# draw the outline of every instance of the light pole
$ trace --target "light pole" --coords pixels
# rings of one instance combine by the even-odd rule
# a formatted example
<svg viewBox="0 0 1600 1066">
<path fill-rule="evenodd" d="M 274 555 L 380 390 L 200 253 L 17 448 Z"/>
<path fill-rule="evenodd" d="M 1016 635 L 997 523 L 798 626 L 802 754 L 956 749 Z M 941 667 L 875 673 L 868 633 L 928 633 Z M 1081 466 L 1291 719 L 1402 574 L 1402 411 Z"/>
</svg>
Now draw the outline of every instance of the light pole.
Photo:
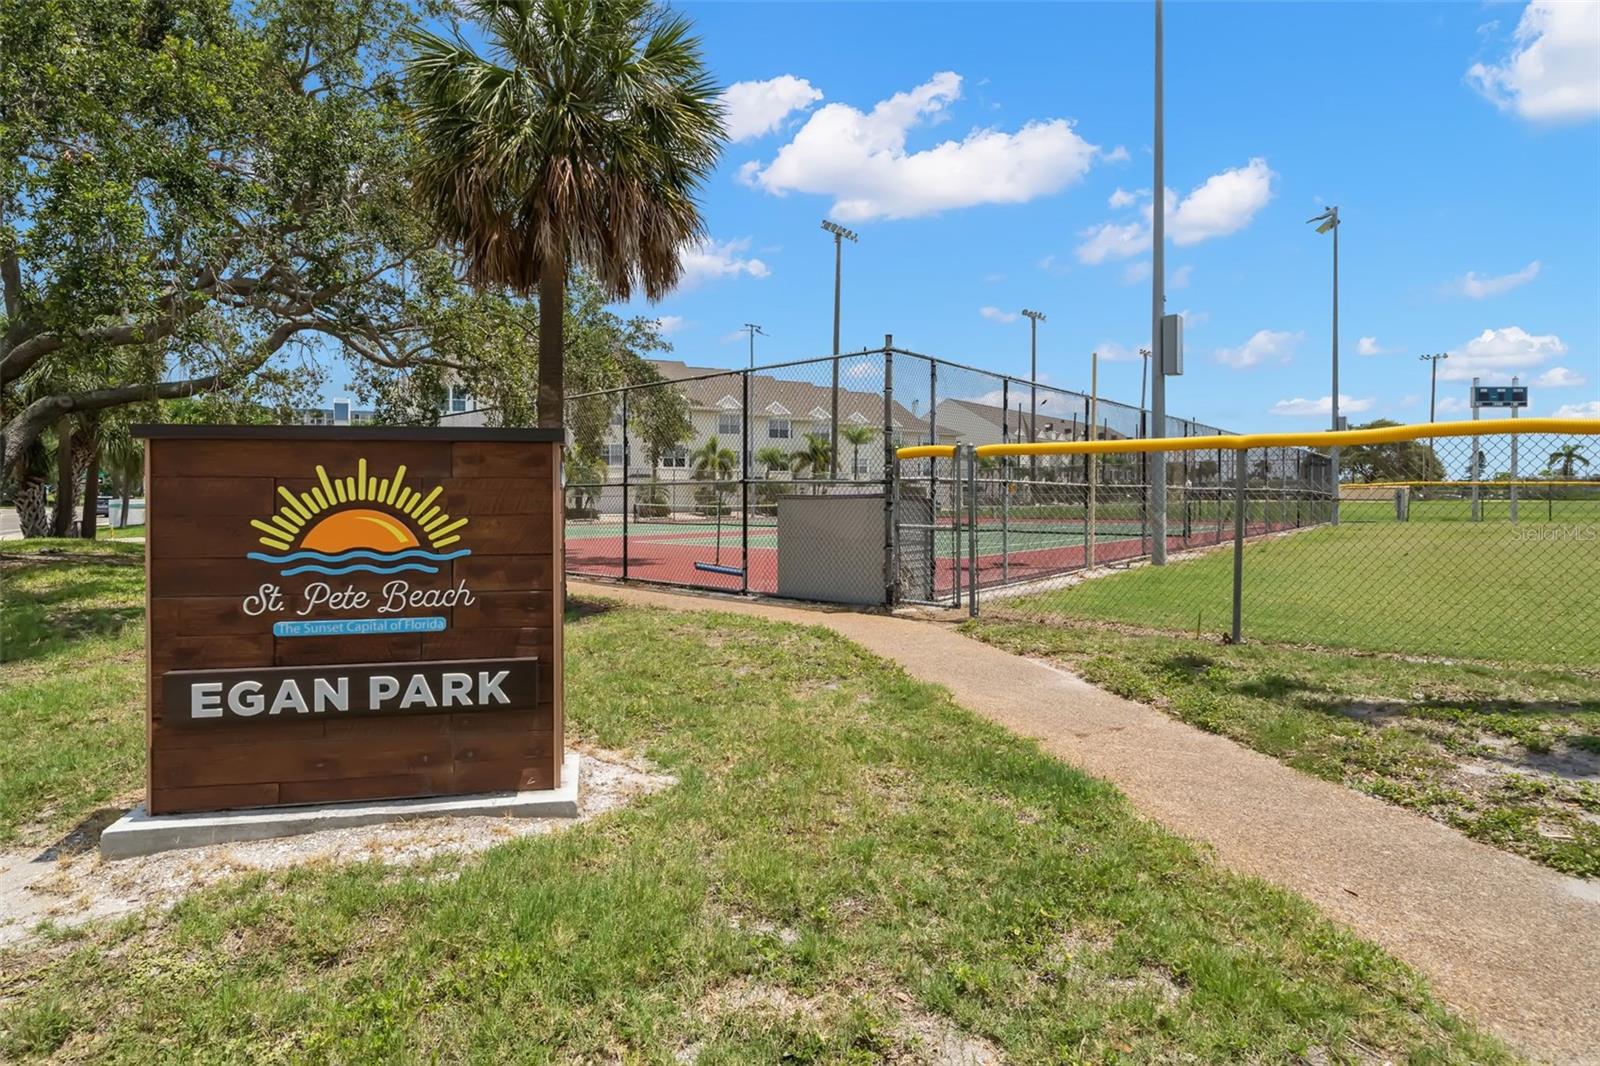
<svg viewBox="0 0 1600 1066">
<path fill-rule="evenodd" d="M 1030 411 L 1029 428 L 1030 442 L 1036 441 L 1037 403 L 1037 329 L 1039 322 L 1047 320 L 1045 314 L 1036 310 L 1024 309 L 1020 313 L 1030 320 Z M 1030 480 L 1037 481 L 1037 456 L 1030 456 Z"/>
<path fill-rule="evenodd" d="M 821 228 L 833 235 L 835 251 L 834 305 L 833 328 L 833 354 L 830 417 L 830 453 L 831 477 L 837 480 L 838 448 L 839 357 L 840 352 L 841 310 L 842 240 L 847 239 L 858 243 L 858 235 L 853 231 L 825 219 L 821 222 Z"/>
<path fill-rule="evenodd" d="M 1332 333 L 1332 358 L 1331 424 L 1334 431 L 1339 429 L 1339 407 L 1338 276 L 1339 208 L 1335 205 L 1307 222 L 1318 223 L 1316 232 L 1320 234 L 1333 230 Z M 1339 449 L 1336 444 L 1331 450 L 1331 458 L 1334 497 L 1332 505 L 1332 525 L 1339 526 L 1339 504 L 1338 491 L 1340 482 Z"/>
<path fill-rule="evenodd" d="M 1140 398 L 1141 436 L 1148 436 L 1148 427 L 1146 421 L 1146 408 L 1145 401 L 1147 389 L 1147 380 L 1149 372 L 1149 362 L 1152 354 L 1149 348 L 1140 348 L 1139 353 L 1141 360 L 1141 387 Z"/>
<path fill-rule="evenodd" d="M 1162 349 L 1162 322 L 1165 302 L 1164 223 L 1164 68 L 1163 1 L 1154 0 L 1154 104 L 1152 246 L 1152 334 L 1151 415 L 1154 436 L 1164 436 L 1166 423 L 1166 399 L 1165 380 L 1168 359 Z M 1152 543 L 1150 556 L 1152 565 L 1160 566 L 1166 563 L 1166 497 L 1167 467 L 1164 453 L 1157 456 L 1149 480 Z"/>
<path fill-rule="evenodd" d="M 749 323 L 745 323 L 741 328 L 749 334 L 749 368 L 754 369 L 754 341 L 756 335 L 767 336 L 760 325 Z"/>
<path fill-rule="evenodd" d="M 1448 359 L 1448 353 L 1437 353 L 1433 354 L 1425 354 L 1418 357 L 1422 361 L 1431 363 L 1430 386 L 1430 396 L 1429 419 L 1430 423 L 1435 422 L 1437 382 L 1437 361 Z"/>
</svg>

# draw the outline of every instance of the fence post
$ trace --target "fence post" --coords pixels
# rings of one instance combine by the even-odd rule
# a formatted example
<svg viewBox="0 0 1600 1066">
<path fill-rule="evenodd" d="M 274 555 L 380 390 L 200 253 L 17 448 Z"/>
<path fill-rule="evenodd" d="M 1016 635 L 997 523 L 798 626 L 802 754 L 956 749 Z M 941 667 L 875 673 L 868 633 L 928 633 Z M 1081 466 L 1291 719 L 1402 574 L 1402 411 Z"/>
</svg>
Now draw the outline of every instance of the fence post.
<svg viewBox="0 0 1600 1066">
<path fill-rule="evenodd" d="M 962 543 L 963 523 L 962 519 L 964 494 L 961 461 L 964 445 L 958 443 L 951 458 L 950 480 L 952 509 L 952 535 L 951 548 L 954 606 L 959 607 L 962 601 L 963 575 Z"/>
<path fill-rule="evenodd" d="M 750 371 L 741 371 L 742 388 L 741 397 L 741 593 L 749 593 L 750 472 L 751 461 L 750 446 L 750 398 L 751 376 Z"/>
<path fill-rule="evenodd" d="M 628 401 L 631 390 L 623 389 L 622 394 L 622 547 L 621 578 L 627 581 L 629 568 L 629 512 L 628 508 L 629 468 L 631 457 L 629 439 L 629 406 Z"/>
<path fill-rule="evenodd" d="M 830 424 L 830 479 L 838 481 L 838 435 L 839 401 L 840 356 L 838 352 L 838 337 L 835 335 L 835 354 L 832 361 L 831 377 Z M 852 480 L 856 476 L 852 466 Z"/>
<path fill-rule="evenodd" d="M 893 334 L 886 334 L 884 342 L 884 406 L 883 417 L 885 512 L 885 603 L 892 608 L 898 601 L 899 585 L 898 520 L 898 464 L 893 436 Z"/>
<path fill-rule="evenodd" d="M 969 617 L 977 617 L 979 612 L 979 598 L 980 586 L 977 513 L 978 509 L 978 491 L 976 445 L 968 444 L 966 450 L 967 481 L 970 491 L 968 515 Z"/>
<path fill-rule="evenodd" d="M 1234 452 L 1236 469 L 1233 576 L 1231 642 L 1237 644 L 1242 642 L 1242 603 L 1243 551 L 1246 525 L 1245 518 L 1246 494 L 1248 475 L 1248 450 L 1239 450 Z"/>
<path fill-rule="evenodd" d="M 1002 508 L 1001 542 L 1002 554 L 1002 583 L 1009 583 L 1009 481 L 1006 475 L 1009 469 L 1009 457 L 1002 457 L 1002 476 L 1001 480 Z M 1002 377 L 1002 443 L 1008 443 L 1008 423 L 1006 414 L 1009 402 L 1009 377 Z"/>
</svg>

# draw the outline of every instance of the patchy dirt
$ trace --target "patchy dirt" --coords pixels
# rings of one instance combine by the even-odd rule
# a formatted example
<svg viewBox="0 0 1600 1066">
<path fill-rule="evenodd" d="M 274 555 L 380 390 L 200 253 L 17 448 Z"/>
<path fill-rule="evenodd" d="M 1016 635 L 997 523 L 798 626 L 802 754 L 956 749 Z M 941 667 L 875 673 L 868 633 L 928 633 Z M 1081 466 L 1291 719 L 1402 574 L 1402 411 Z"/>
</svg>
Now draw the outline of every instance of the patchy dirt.
<svg viewBox="0 0 1600 1066">
<path fill-rule="evenodd" d="M 374 861 L 403 867 L 442 855 L 476 853 L 512 839 L 561 830 L 672 785 L 673 778 L 617 752 L 577 748 L 582 757 L 577 819 L 480 817 L 432 818 L 332 830 L 279 839 L 207 846 L 109 862 L 98 857 L 98 833 L 123 811 L 101 810 L 57 844 L 41 851 L 0 851 L 0 948 L 34 939 L 38 924 L 48 921 L 59 927 L 126 914 L 149 906 L 168 908 L 187 894 L 234 875 L 301 865 Z"/>
<path fill-rule="evenodd" d="M 806 997 L 782 986 L 743 977 L 710 990 L 697 1005 L 697 1013 L 714 1024 L 720 1019 L 755 1015 L 803 1025 L 821 1025 L 830 1016 L 843 1012 L 852 999 L 863 999 L 891 1018 L 889 1033 L 894 1045 L 884 1056 L 887 1062 L 936 1066 L 999 1066 L 1006 1061 L 1000 1049 L 984 1038 L 965 1033 L 949 1018 L 924 1010 L 910 994 L 898 988 L 885 995 L 865 990 L 850 994 L 838 989 Z M 704 1045 L 697 1043 L 680 1048 L 675 1057 L 679 1063 L 697 1062 Z"/>
</svg>

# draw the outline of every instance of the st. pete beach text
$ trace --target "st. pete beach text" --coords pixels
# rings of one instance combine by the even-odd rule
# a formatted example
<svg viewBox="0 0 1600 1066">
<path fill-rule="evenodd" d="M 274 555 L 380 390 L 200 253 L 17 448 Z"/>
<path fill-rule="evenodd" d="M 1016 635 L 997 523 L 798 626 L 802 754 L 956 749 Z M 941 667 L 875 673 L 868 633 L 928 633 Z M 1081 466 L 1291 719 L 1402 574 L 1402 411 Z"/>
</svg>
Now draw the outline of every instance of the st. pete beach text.
<svg viewBox="0 0 1600 1066">
<path fill-rule="evenodd" d="M 338 588 L 321 581 L 307 584 L 301 593 L 300 602 L 294 613 L 303 617 L 317 610 L 334 611 L 370 611 L 386 614 L 415 609 L 444 608 L 469 605 L 475 602 L 475 597 L 464 580 L 450 588 L 415 588 L 407 581 L 398 579 L 387 582 L 375 598 L 370 592 L 350 586 Z M 283 591 L 278 585 L 267 583 L 243 599 L 242 610 L 248 616 L 283 613 L 289 609 Z"/>
</svg>

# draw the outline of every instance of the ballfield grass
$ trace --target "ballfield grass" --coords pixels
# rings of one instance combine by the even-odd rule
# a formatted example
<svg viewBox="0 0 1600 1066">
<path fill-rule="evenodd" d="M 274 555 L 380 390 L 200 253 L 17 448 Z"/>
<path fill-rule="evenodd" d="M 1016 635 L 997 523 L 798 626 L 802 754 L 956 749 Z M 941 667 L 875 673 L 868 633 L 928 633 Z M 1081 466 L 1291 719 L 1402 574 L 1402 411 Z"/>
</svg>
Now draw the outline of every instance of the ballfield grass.
<svg viewBox="0 0 1600 1066">
<path fill-rule="evenodd" d="M 1013 1061 L 1359 1061 L 1496 1062 L 1511 1057 L 1499 1045 L 1447 1014 L 1409 969 L 1324 920 L 1296 896 L 1219 871 L 1187 845 L 1138 818 L 1114 789 L 1074 771 L 832 633 L 727 616 L 616 609 L 586 616 L 569 627 L 569 715 L 575 733 L 609 748 L 639 751 L 678 776 L 674 787 L 563 833 L 519 839 L 474 859 L 437 859 L 417 868 L 324 865 L 227 881 L 162 912 L 66 931 L 0 958 L 0 1059 L 307 1061 L 692 1061 L 715 1063 L 903 1061 L 957 1048 L 975 1057 L 999 1049 Z"/>
<path fill-rule="evenodd" d="M 1245 640 L 1309 644 L 1402 654 L 1563 665 L 1600 662 L 1600 524 L 1345 523 L 1249 542 L 1244 551 L 1242 628 Z M 1144 567 L 999 602 L 997 608 L 1013 614 L 1072 617 L 1180 632 L 1219 632 L 1230 627 L 1233 554 L 1225 548 L 1162 567 Z"/>
<path fill-rule="evenodd" d="M 98 807 L 138 784 L 143 759 L 143 545 L 97 540 L 26 540 L 0 543 L 0 844 L 46 844 Z"/>
<path fill-rule="evenodd" d="M 1233 646 L 1174 636 L 1123 633 L 1085 624 L 1043 625 L 982 620 L 968 624 L 969 633 L 1013 652 L 1051 658 L 1122 696 L 1156 705 L 1190 724 L 1234 739 L 1308 773 L 1353 787 L 1430 816 L 1478 839 L 1574 875 L 1600 878 L 1600 687 L 1592 676 L 1551 667 L 1417 661 L 1256 644 Z"/>
</svg>

